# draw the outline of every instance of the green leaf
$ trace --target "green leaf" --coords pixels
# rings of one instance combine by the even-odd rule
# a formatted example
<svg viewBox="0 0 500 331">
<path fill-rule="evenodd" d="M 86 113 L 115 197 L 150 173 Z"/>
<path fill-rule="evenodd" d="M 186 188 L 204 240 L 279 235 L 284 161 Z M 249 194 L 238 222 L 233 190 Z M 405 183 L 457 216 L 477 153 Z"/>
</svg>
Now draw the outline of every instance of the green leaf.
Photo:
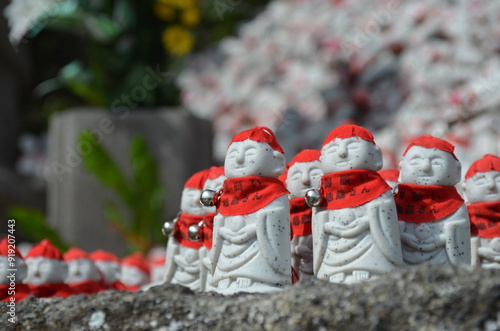
<svg viewBox="0 0 500 331">
<path fill-rule="evenodd" d="M 107 106 L 106 98 L 99 89 L 94 86 L 91 72 L 83 67 L 79 61 L 72 61 L 63 67 L 59 72 L 58 78 L 64 86 L 65 86 L 73 93 L 77 96 L 94 104 L 95 105 Z"/>
<path fill-rule="evenodd" d="M 26 238 L 34 242 L 38 242 L 44 239 L 48 239 L 62 252 L 66 251 L 70 246 L 62 240 L 56 230 L 49 226 L 46 222 L 44 214 L 38 210 L 19 206 L 9 208 L 8 212 L 9 218 L 16 220 L 16 226 L 23 235 Z"/>
<path fill-rule="evenodd" d="M 121 171 L 109 154 L 89 131 L 82 131 L 78 139 L 79 144 L 90 144 L 92 147 L 92 152 L 83 156 L 84 167 L 91 173 L 95 175 L 101 182 L 102 184 L 115 191 L 128 207 L 133 205 L 131 191 L 125 178 Z"/>
<path fill-rule="evenodd" d="M 89 33 L 92 37 L 98 41 L 105 43 L 109 42 L 116 38 L 121 32 L 121 28 L 119 24 L 115 22 L 107 15 L 103 14 L 90 13 L 84 15 L 83 20 L 86 28 Z"/>
</svg>

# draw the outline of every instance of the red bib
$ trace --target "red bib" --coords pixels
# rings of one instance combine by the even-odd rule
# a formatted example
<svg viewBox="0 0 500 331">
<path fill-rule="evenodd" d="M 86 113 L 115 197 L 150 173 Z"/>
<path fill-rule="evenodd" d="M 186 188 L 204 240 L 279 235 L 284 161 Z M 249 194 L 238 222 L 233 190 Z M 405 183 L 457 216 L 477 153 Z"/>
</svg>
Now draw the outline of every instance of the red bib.
<svg viewBox="0 0 500 331">
<path fill-rule="evenodd" d="M 474 203 L 467 206 L 468 211 L 470 216 L 471 228 L 471 234 L 478 237 L 491 239 L 492 238 L 500 237 L 500 200 L 495 202 L 486 202 Z"/>
<path fill-rule="evenodd" d="M 56 296 L 59 297 L 68 297 L 75 294 L 73 290 L 65 283 L 57 283 L 53 284 L 33 285 L 28 285 L 32 294 L 36 298 L 47 298 Z"/>
<path fill-rule="evenodd" d="M 278 197 L 289 193 L 283 183 L 279 179 L 271 177 L 249 176 L 245 177 L 231 178 L 225 180 L 223 186 L 219 199 L 216 204 L 218 211 L 224 216 L 228 216 L 245 215 L 253 213 L 263 208 L 273 201 Z"/>
<path fill-rule="evenodd" d="M 83 282 L 68 284 L 73 291 L 77 294 L 85 294 L 89 295 L 92 294 L 97 293 L 103 290 L 103 288 L 100 283 L 100 282 L 92 280 L 83 281 Z"/>
<path fill-rule="evenodd" d="M 7 302 L 11 302 L 11 297 L 12 297 L 16 300 L 12 302 L 18 303 L 17 302 L 21 301 L 26 298 L 30 295 L 30 291 L 29 287 L 25 284 L 21 283 L 16 283 L 15 288 L 16 289 L 11 289 L 9 290 L 10 285 L 8 284 L 4 284 L 0 285 L 0 301 Z M 9 291 L 14 291 L 13 295 L 9 295 Z"/>
<path fill-rule="evenodd" d="M 202 228 L 201 227 L 203 245 L 209 250 L 213 249 L 212 248 L 213 236 L 213 221 L 216 214 L 217 213 L 209 213 L 204 216 L 204 224 Z"/>
<path fill-rule="evenodd" d="M 312 211 L 307 205 L 303 197 L 299 197 L 290 200 L 290 216 L 291 232 L 292 238 L 300 236 L 304 236 L 312 234 L 312 228 L 311 221 Z"/>
<path fill-rule="evenodd" d="M 358 170 L 350 170 L 331 173 L 322 176 L 320 193 L 323 199 L 320 207 L 330 210 L 340 209 L 359 206 L 375 199 L 387 191 L 392 189 L 381 176 L 375 171 L 362 169 Z"/>
<path fill-rule="evenodd" d="M 174 236 L 175 240 L 181 244 L 182 246 L 191 248 L 195 249 L 199 249 L 203 245 L 202 241 L 193 241 L 189 239 L 188 234 L 188 230 L 191 225 L 196 225 L 202 221 L 204 216 L 202 215 L 193 215 L 181 212 L 175 224 Z"/>
<path fill-rule="evenodd" d="M 395 200 L 397 208 L 398 218 L 401 221 L 416 223 L 425 223 L 441 219 L 455 212 L 464 202 L 454 186 L 438 186 L 426 185 L 404 184 L 397 185 L 397 192 L 395 196 Z"/>
</svg>

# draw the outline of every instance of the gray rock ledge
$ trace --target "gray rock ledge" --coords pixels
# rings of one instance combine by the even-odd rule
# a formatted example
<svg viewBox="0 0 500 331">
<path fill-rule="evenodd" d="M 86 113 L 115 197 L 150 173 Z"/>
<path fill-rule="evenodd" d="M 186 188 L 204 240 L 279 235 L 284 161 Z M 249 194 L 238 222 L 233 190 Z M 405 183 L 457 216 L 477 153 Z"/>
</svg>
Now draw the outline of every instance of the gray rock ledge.
<svg viewBox="0 0 500 331">
<path fill-rule="evenodd" d="M 17 324 L 9 323 L 6 303 L 1 303 L 0 308 L 1 315 L 0 330 L 156 330 L 160 331 L 177 330 L 476 330 L 500 330 L 500 270 L 470 270 L 427 265 L 422 265 L 417 268 L 405 269 L 379 280 L 358 285 L 337 285 L 314 279 L 290 287 L 281 292 L 272 294 L 240 294 L 226 297 L 210 293 L 193 293 L 189 289 L 174 285 L 162 285 L 141 293 L 129 293 L 121 291 L 108 291 L 89 296 L 80 295 L 68 298 L 28 299 L 16 305 Z"/>
</svg>

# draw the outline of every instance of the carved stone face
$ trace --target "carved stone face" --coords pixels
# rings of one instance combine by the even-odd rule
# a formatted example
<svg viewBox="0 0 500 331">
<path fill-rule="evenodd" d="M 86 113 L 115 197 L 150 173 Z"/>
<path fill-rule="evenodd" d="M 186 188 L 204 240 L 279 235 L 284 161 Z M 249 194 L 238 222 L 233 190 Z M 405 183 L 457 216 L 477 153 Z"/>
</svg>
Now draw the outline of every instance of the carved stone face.
<svg viewBox="0 0 500 331">
<path fill-rule="evenodd" d="M 289 191 L 292 198 L 304 197 L 305 194 L 308 190 L 313 188 L 318 189 L 320 185 L 322 173 L 320 161 L 315 161 L 311 162 L 299 162 L 292 165 L 288 170 L 286 181 L 287 187 Z"/>
<path fill-rule="evenodd" d="M 491 171 L 487 172 L 478 172 L 473 176 L 467 179 L 464 185 L 465 192 L 468 203 L 487 202 L 493 202 L 500 201 L 500 172 L 496 171 Z"/>
<path fill-rule="evenodd" d="M 65 281 L 67 284 L 77 283 L 89 280 L 100 281 L 101 279 L 98 269 L 90 259 L 75 259 L 67 262 L 68 268 L 68 275 Z"/>
<path fill-rule="evenodd" d="M 145 284 L 149 283 L 149 276 L 138 268 L 131 266 L 127 265 L 123 265 L 121 269 L 121 280 L 124 285 L 129 286 L 145 285 Z"/>
<path fill-rule="evenodd" d="M 121 272 L 121 268 L 119 263 L 111 261 L 94 261 L 94 263 L 103 275 L 107 284 L 111 284 L 120 279 Z"/>
<path fill-rule="evenodd" d="M 25 261 L 28 266 L 28 273 L 24 281 L 24 283 L 32 285 L 38 285 L 58 283 L 64 282 L 64 281 L 68 273 L 66 262 L 55 259 L 51 259 L 40 257 L 35 258 L 29 258 Z"/>
<path fill-rule="evenodd" d="M 18 269 L 15 273 L 15 279 L 16 283 L 21 283 L 26 276 L 27 272 L 27 266 L 23 259 L 16 257 L 15 260 L 15 267 L 12 268 L 9 264 L 8 257 L 4 256 L 0 256 L 0 284 L 9 284 L 10 280 L 6 277 L 12 273 L 6 269 Z"/>
<path fill-rule="evenodd" d="M 197 189 L 191 188 L 184 188 L 182 192 L 181 199 L 181 211 L 189 214 L 196 215 L 202 215 L 206 213 L 206 211 L 203 206 L 200 202 L 200 196 L 202 191 Z"/>
<path fill-rule="evenodd" d="M 450 153 L 437 149 L 429 148 L 425 148 L 421 146 L 413 146 L 405 155 L 400 163 L 400 178 L 399 182 L 410 184 L 425 185 L 452 186 L 460 182 L 461 166 L 460 162 L 454 159 Z"/>
<path fill-rule="evenodd" d="M 283 154 L 274 150 L 266 143 L 260 143 L 249 139 L 239 142 L 233 142 L 229 147 L 227 151 L 224 165 L 227 178 L 234 178 L 248 176 L 276 177 L 283 173 L 285 166 L 285 158 Z"/>
<path fill-rule="evenodd" d="M 349 170 L 364 169 L 376 171 L 380 170 L 382 166 L 382 155 L 379 147 L 368 141 L 357 137 L 352 137 L 343 139 L 338 138 L 323 146 L 322 150 L 321 161 L 322 169 L 324 174 L 327 174 L 336 172 Z"/>
</svg>

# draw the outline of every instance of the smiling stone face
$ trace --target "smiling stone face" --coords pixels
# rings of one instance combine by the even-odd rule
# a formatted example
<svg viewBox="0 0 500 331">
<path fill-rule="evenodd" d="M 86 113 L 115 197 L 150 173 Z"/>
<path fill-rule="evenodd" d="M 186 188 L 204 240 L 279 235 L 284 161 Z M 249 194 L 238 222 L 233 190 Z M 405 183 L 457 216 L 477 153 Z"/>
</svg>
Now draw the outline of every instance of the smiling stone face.
<svg viewBox="0 0 500 331">
<path fill-rule="evenodd" d="M 249 139 L 239 142 L 233 142 L 229 147 L 226 155 L 224 167 L 227 178 L 234 178 L 250 176 L 276 177 L 283 173 L 285 166 L 285 159 L 283 154 L 274 150 L 266 143 L 261 143 Z"/>
<path fill-rule="evenodd" d="M 373 143 L 357 137 L 351 137 L 342 139 L 338 138 L 324 145 L 322 149 L 321 162 L 324 174 L 348 170 L 363 169 L 376 171 L 380 170 L 382 164 L 381 160 L 382 158 L 380 148 Z"/>
<path fill-rule="evenodd" d="M 318 189 L 320 185 L 322 173 L 320 161 L 313 161 L 311 162 L 301 162 L 293 164 L 288 170 L 288 174 L 286 180 L 287 187 L 290 192 L 292 198 L 304 197 L 304 196 L 308 190 L 313 188 Z"/>
<path fill-rule="evenodd" d="M 490 171 L 488 172 L 478 172 L 473 176 L 467 179 L 464 185 L 466 196 L 469 203 L 488 202 L 493 202 L 500 201 L 500 171 Z"/>
<path fill-rule="evenodd" d="M 92 261 L 88 259 L 76 259 L 71 261 L 67 262 L 68 266 L 68 275 L 65 282 L 69 284 L 81 282 L 89 280 L 100 281 L 101 279 L 98 269 Z"/>
<path fill-rule="evenodd" d="M 431 148 L 425 148 L 421 146 L 412 146 L 404 156 L 400 164 L 400 182 L 409 184 L 447 186 L 452 186 L 456 184 L 460 181 L 461 166 L 459 161 L 456 160 L 451 153 L 437 149 Z"/>
<path fill-rule="evenodd" d="M 28 267 L 28 273 L 24 281 L 24 283 L 31 285 L 38 285 L 59 283 L 63 282 L 67 275 L 68 271 L 67 266 L 65 262 L 60 260 L 41 257 L 37 257 L 35 258 L 27 258 L 25 261 Z"/>
</svg>

